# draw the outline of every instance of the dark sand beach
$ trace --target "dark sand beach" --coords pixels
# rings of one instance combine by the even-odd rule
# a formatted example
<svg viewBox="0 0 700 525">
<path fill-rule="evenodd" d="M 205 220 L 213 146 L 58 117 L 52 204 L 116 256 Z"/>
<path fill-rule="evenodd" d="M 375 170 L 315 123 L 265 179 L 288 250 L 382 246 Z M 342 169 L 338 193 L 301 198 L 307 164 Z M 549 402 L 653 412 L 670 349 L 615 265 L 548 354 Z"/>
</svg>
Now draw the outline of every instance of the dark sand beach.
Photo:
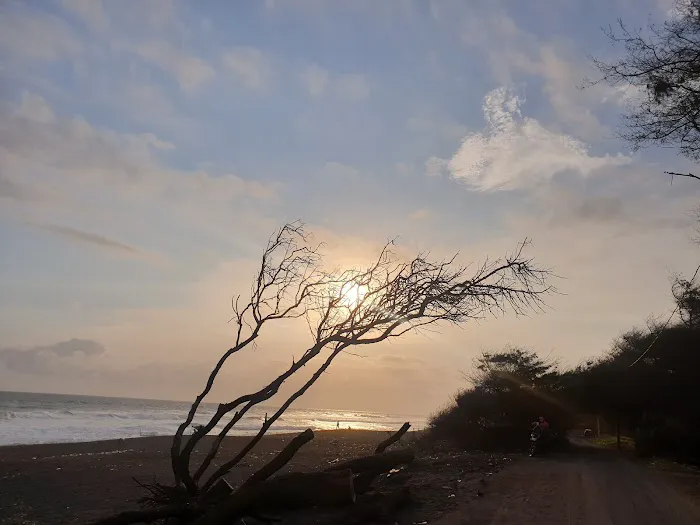
<svg viewBox="0 0 700 525">
<path fill-rule="evenodd" d="M 92 520 L 136 507 L 136 500 L 145 493 L 133 480 L 152 481 L 154 474 L 162 483 L 172 480 L 169 461 L 170 437 L 148 437 L 131 439 L 83 443 L 33 445 L 0 447 L 0 524 L 16 525 L 88 523 Z M 406 475 L 387 477 L 379 482 L 388 491 L 408 484 L 416 502 L 410 511 L 409 523 L 437 518 L 455 508 L 458 501 L 464 503 L 477 497 L 484 478 L 498 471 L 511 458 L 498 454 L 470 454 L 447 449 L 420 452 L 411 469 L 410 480 Z M 337 461 L 372 453 L 377 444 L 388 436 L 387 432 L 341 430 L 317 432 L 314 440 L 304 446 L 280 472 L 320 470 Z M 271 435 L 265 437 L 245 460 L 228 475 L 227 479 L 234 485 L 244 480 L 276 454 L 293 435 Z M 226 439 L 222 447 L 222 458 L 230 457 L 248 438 L 235 436 Z M 304 517 L 291 520 L 295 523 L 314 523 L 313 517 Z M 411 442 L 416 437 L 410 433 L 403 440 Z"/>
<path fill-rule="evenodd" d="M 147 437 L 112 441 L 0 447 L 0 523 L 33 524 L 85 523 L 92 519 L 129 509 L 145 492 L 132 480 L 151 481 L 154 475 L 162 482 L 169 482 L 172 478 L 169 461 L 170 437 Z M 337 459 L 349 458 L 369 453 L 387 434 L 383 432 L 355 431 L 340 430 L 331 432 L 317 432 L 315 439 L 303 447 L 295 457 L 281 472 L 306 471 L 322 468 Z M 263 439 L 247 458 L 226 477 L 234 484 L 245 479 L 266 462 L 291 439 L 291 435 L 270 435 Z M 228 438 L 221 447 L 221 458 L 229 457 L 250 438 L 234 436 Z"/>
</svg>

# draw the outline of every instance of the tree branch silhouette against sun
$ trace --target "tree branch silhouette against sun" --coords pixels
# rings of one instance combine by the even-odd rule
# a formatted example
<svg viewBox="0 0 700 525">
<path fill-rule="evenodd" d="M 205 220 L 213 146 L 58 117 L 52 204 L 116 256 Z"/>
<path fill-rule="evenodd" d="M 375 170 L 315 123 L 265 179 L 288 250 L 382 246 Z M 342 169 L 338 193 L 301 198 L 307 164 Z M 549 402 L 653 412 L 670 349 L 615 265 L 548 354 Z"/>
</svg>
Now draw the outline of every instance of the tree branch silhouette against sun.
<svg viewBox="0 0 700 525">
<path fill-rule="evenodd" d="M 315 244 L 300 222 L 283 225 L 270 239 L 263 253 L 260 266 L 251 288 L 250 298 L 242 302 L 240 296 L 233 301 L 235 336 L 234 344 L 219 359 L 173 439 L 171 457 L 176 486 L 183 487 L 192 497 L 207 491 L 246 456 L 290 405 L 313 385 L 341 352 L 358 345 L 370 345 L 439 323 L 462 324 L 470 320 L 503 313 L 509 310 L 518 314 L 543 308 L 543 297 L 554 290 L 548 283 L 549 271 L 538 267 L 523 254 L 528 241 L 520 244 L 514 252 L 500 259 L 488 260 L 468 273 L 470 267 L 456 264 L 456 256 L 444 261 L 432 261 L 423 253 L 406 262 L 395 254 L 393 241 L 386 244 L 373 264 L 365 268 L 325 270 L 323 266 L 322 245 Z M 265 327 L 276 321 L 291 318 L 305 318 L 309 330 L 310 342 L 289 368 L 260 389 L 219 405 L 214 415 L 183 443 L 184 432 L 190 427 L 201 404 L 211 390 L 224 363 L 237 353 L 252 346 Z M 286 381 L 306 366 L 316 365 L 311 378 L 280 404 L 280 408 L 265 420 L 259 430 L 237 454 L 223 462 L 205 478 L 224 438 L 253 407 L 272 398 Z M 191 468 L 192 450 L 220 423 L 224 423 L 198 466 Z"/>
</svg>

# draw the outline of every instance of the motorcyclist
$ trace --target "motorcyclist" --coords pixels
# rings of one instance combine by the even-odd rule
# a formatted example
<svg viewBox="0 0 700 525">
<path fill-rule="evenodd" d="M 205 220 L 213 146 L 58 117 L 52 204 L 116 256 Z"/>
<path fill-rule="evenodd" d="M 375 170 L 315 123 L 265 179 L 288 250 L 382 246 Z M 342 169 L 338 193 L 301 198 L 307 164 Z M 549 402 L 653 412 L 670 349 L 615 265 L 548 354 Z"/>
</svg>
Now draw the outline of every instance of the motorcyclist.
<svg viewBox="0 0 700 525">
<path fill-rule="evenodd" d="M 533 423 L 533 432 L 537 432 L 541 437 L 546 437 L 549 430 L 549 424 L 547 420 L 543 416 L 539 416 L 538 420 Z"/>
<path fill-rule="evenodd" d="M 538 437 L 532 437 L 530 448 L 530 456 L 534 455 L 536 450 L 542 445 L 546 443 L 549 436 L 549 424 L 543 416 L 540 416 L 537 421 L 532 422 L 532 428 L 531 432 Z M 540 443 L 540 445 L 536 445 L 536 443 Z"/>
</svg>

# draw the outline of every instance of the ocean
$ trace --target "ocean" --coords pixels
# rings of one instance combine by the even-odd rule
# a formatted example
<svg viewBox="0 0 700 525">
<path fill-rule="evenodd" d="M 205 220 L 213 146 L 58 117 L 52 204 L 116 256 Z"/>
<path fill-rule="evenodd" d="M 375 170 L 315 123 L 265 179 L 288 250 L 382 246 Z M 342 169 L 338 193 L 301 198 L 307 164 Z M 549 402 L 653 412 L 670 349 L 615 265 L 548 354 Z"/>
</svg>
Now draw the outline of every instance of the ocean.
<svg viewBox="0 0 700 525">
<path fill-rule="evenodd" d="M 190 406 L 187 402 L 50 394 L 0 392 L 0 445 L 81 442 L 148 436 L 173 435 L 178 426 L 184 419 Z M 315 430 L 334 429 L 339 421 L 341 428 L 375 430 L 396 430 L 406 421 L 410 421 L 414 429 L 425 428 L 425 416 L 374 413 L 364 411 L 307 409 L 290 408 L 270 428 L 269 433 L 300 432 L 309 427 Z M 239 423 L 231 435 L 248 435 L 257 433 L 265 418 L 265 413 L 272 414 L 275 408 L 262 406 L 251 410 Z M 202 404 L 194 424 L 204 423 L 216 410 L 216 404 Z"/>
</svg>

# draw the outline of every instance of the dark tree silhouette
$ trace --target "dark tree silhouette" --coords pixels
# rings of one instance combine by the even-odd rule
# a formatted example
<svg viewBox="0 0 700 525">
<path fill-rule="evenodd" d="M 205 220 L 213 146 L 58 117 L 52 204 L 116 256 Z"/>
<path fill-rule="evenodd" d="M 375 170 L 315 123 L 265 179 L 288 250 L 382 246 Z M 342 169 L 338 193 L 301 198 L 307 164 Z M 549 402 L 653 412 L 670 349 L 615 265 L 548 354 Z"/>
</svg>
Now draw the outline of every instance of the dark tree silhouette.
<svg viewBox="0 0 700 525">
<path fill-rule="evenodd" d="M 603 77 L 590 83 L 606 82 L 610 85 L 639 91 L 641 97 L 631 97 L 624 119 L 625 129 L 619 135 L 637 149 L 651 144 L 677 146 L 682 154 L 695 162 L 700 160 L 700 0 L 677 0 L 675 15 L 661 25 L 650 25 L 646 31 L 629 29 L 622 20 L 618 20 L 618 30 L 609 29 L 605 32 L 612 42 L 624 46 L 625 54 L 619 60 L 608 62 L 594 58 L 593 62 Z M 672 175 L 700 179 L 696 174 L 667 172 Z"/>
<path fill-rule="evenodd" d="M 291 404 L 312 386 L 338 355 L 352 346 L 378 343 L 439 322 L 459 324 L 510 309 L 518 313 L 542 306 L 542 296 L 552 290 L 546 281 L 548 272 L 535 266 L 523 253 L 526 243 L 521 244 L 516 251 L 505 258 L 486 262 L 468 274 L 468 267 L 458 265 L 454 259 L 434 262 L 422 254 L 406 262 L 399 260 L 392 249 L 393 242 L 386 245 L 375 262 L 365 269 L 323 271 L 320 246 L 312 244 L 301 223 L 286 224 L 270 239 L 253 285 L 250 298 L 243 307 L 240 298 L 234 302 L 235 344 L 222 355 L 176 434 L 171 449 L 172 464 L 176 485 L 181 485 L 193 496 L 210 489 L 214 483 L 243 459 Z M 309 327 L 311 342 L 289 368 L 261 389 L 220 405 L 214 415 L 183 444 L 184 431 L 192 424 L 199 406 L 210 391 L 224 363 L 241 350 L 251 347 L 265 326 L 280 319 L 305 317 Z M 222 464 L 202 482 L 205 473 L 217 454 L 222 440 L 250 409 L 274 396 L 285 382 L 304 367 L 313 363 L 322 358 L 309 380 L 283 402 L 278 410 L 266 419 L 259 431 L 239 453 Z M 226 421 L 200 465 L 191 471 L 190 461 L 194 447 L 222 421 Z"/>
<path fill-rule="evenodd" d="M 533 351 L 511 346 L 501 351 L 482 354 L 475 362 L 473 373 L 467 378 L 473 386 L 455 394 L 455 404 L 434 415 L 429 422 L 431 430 L 438 436 L 454 437 L 464 445 L 481 449 L 498 449 L 521 448 L 527 444 L 522 438 L 523 431 L 529 429 L 529 423 L 542 414 L 563 433 L 570 425 L 570 410 L 560 398 L 561 391 L 560 374 L 555 362 L 540 357 Z"/>
<path fill-rule="evenodd" d="M 677 277 L 674 281 L 672 290 L 679 314 L 683 323 L 688 327 L 693 328 L 700 328 L 700 289 L 697 284 L 692 283 L 694 279 L 689 280 Z"/>
</svg>

